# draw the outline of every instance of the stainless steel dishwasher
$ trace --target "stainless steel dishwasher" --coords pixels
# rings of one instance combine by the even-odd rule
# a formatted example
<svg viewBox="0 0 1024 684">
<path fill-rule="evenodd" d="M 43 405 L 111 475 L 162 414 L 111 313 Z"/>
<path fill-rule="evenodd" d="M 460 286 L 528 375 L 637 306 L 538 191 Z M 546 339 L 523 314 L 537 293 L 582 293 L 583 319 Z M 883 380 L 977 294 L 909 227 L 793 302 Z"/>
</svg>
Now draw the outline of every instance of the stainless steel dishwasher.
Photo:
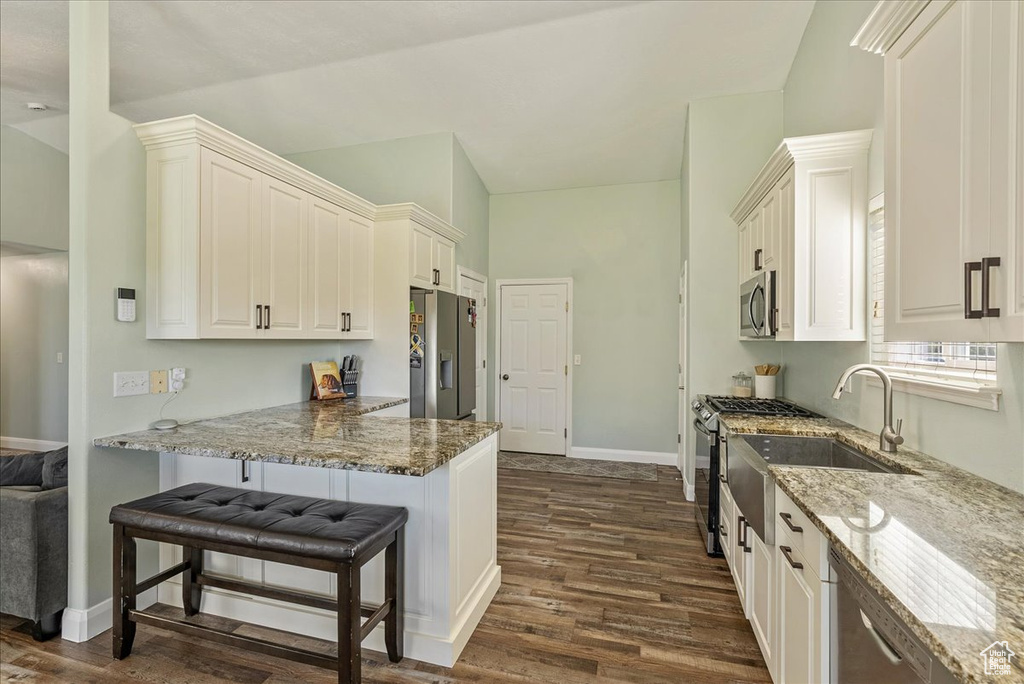
<svg viewBox="0 0 1024 684">
<path fill-rule="evenodd" d="M 833 684 L 919 684 L 923 682 L 931 684 L 955 684 L 958 680 L 932 655 L 903 622 L 835 549 L 829 548 L 829 564 L 836 577 L 836 582 L 830 586 L 830 604 L 832 618 L 830 652 Z"/>
</svg>

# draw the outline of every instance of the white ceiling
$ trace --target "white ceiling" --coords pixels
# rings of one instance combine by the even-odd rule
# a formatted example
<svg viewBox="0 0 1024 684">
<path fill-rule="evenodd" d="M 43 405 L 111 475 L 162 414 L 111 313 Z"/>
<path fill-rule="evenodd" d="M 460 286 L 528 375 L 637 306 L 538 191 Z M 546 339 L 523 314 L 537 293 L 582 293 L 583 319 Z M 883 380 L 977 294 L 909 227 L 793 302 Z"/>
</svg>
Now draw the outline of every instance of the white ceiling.
<svg viewBox="0 0 1024 684">
<path fill-rule="evenodd" d="M 814 3 L 802 0 L 708 2 L 487 1 L 471 2 L 111 2 L 112 109 L 138 122 L 195 112 L 281 154 L 445 131 L 455 132 L 492 194 L 678 178 L 687 103 L 695 98 L 782 88 Z M 67 110 L 67 4 L 3 0 L 0 88 L 2 119 L 30 133 L 51 134 L 56 122 L 31 122 L 23 103 L 34 98 Z"/>
</svg>

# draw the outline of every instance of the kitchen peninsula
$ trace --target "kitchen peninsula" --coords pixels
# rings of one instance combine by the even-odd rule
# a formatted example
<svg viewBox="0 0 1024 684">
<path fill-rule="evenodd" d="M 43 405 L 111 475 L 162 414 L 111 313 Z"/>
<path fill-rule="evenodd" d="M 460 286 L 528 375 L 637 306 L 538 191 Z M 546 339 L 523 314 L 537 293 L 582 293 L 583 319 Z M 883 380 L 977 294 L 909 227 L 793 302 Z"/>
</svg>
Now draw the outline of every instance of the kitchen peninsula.
<svg viewBox="0 0 1024 684">
<path fill-rule="evenodd" d="M 95 446 L 160 452 L 160 491 L 195 481 L 274 492 L 406 507 L 410 513 L 406 529 L 406 601 L 405 632 L 406 656 L 444 666 L 453 665 L 500 585 L 500 568 L 496 562 L 496 460 L 498 423 L 415 419 L 372 415 L 375 411 L 403 404 L 407 399 L 360 397 L 339 401 L 299 403 L 191 422 L 167 431 L 149 430 L 95 439 Z M 335 614 L 210 588 L 205 592 L 202 611 L 326 639 L 336 638 Z M 318 571 L 207 552 L 206 569 L 222 575 L 331 596 L 336 590 L 332 575 Z M 382 600 L 383 568 L 379 557 L 363 568 L 363 597 L 370 602 Z M 180 592 L 170 581 L 159 588 L 158 602 L 181 606 Z M 161 568 L 180 562 L 180 548 L 161 544 Z M 381 627 L 367 637 L 366 647 L 384 651 Z"/>
</svg>

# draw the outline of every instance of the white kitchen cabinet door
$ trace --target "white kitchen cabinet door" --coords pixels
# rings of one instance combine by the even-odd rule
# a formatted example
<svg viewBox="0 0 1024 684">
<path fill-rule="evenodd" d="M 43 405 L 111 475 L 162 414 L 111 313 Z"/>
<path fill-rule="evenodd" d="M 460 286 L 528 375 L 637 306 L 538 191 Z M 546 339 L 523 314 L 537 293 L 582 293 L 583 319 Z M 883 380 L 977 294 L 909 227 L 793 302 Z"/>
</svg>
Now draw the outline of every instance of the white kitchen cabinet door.
<svg viewBox="0 0 1024 684">
<path fill-rule="evenodd" d="M 752 254 L 753 250 L 752 245 L 752 221 L 748 221 L 741 226 L 739 230 L 739 264 L 738 282 L 742 284 L 751 277 L 753 262 Z"/>
<path fill-rule="evenodd" d="M 777 581 L 777 595 L 778 619 L 775 640 L 776 684 L 816 684 L 823 681 L 823 630 L 827 635 L 828 625 L 823 623 L 824 615 L 821 602 L 827 588 L 809 569 L 797 550 L 790 550 L 792 562 L 777 548 L 775 568 Z M 792 563 L 799 563 L 805 567 L 797 568 Z"/>
<path fill-rule="evenodd" d="M 774 547 L 764 543 L 753 530 L 749 529 L 747 533 L 747 546 L 751 549 L 748 569 L 749 577 L 747 582 L 749 613 L 750 622 L 761 649 L 767 666 L 770 672 L 774 673 L 773 616 L 774 609 L 773 600 L 774 585 L 773 580 L 774 571 L 773 564 Z"/>
<path fill-rule="evenodd" d="M 254 338 L 259 335 L 257 306 L 261 305 L 262 226 L 261 213 L 262 176 L 260 172 L 216 152 L 203 148 L 201 152 L 200 173 L 200 302 L 200 336 L 208 338 Z"/>
<path fill-rule="evenodd" d="M 455 292 L 455 243 L 445 237 L 435 236 L 434 245 L 434 266 L 437 270 L 437 288 L 453 293 Z"/>
<path fill-rule="evenodd" d="M 733 525 L 734 511 L 734 503 L 728 485 L 722 482 L 720 491 L 719 510 L 719 528 L 721 548 L 727 563 L 731 567 L 734 561 L 734 551 L 736 539 L 735 529 Z"/>
<path fill-rule="evenodd" d="M 347 328 L 344 338 L 349 339 L 373 339 L 373 275 L 374 247 L 373 224 L 368 220 L 349 212 L 348 218 L 349 229 L 346 265 L 348 269 L 348 315 Z"/>
<path fill-rule="evenodd" d="M 435 256 L 434 251 L 436 238 L 433 232 L 426 228 L 414 223 L 411 225 L 410 242 L 410 285 L 417 287 L 432 289 L 435 285 Z"/>
<path fill-rule="evenodd" d="M 308 282 L 307 265 L 308 261 L 307 228 L 309 195 L 300 189 L 268 176 L 263 177 L 263 262 L 261 270 L 263 295 L 261 301 L 264 306 L 263 336 L 275 338 L 303 338 L 308 317 L 305 312 Z"/>
<path fill-rule="evenodd" d="M 931 2 L 885 55 L 886 159 L 885 333 L 888 340 L 986 341 L 989 335 L 989 321 L 981 316 L 982 258 L 991 256 L 990 229 L 992 219 L 989 172 L 991 128 L 993 88 L 1005 88 L 1007 83 L 993 84 L 990 65 L 993 3 L 987 1 Z"/>
<path fill-rule="evenodd" d="M 345 313 L 349 302 L 344 299 L 348 296 L 345 247 L 349 244 L 349 224 L 347 211 L 322 199 L 311 197 L 309 227 L 309 261 L 310 323 L 307 337 L 341 339 L 346 323 Z"/>
<path fill-rule="evenodd" d="M 999 315 L 986 317 L 989 327 L 989 340 L 999 342 L 1024 341 L 1024 4 L 1017 2 L 1000 2 L 993 6 L 992 37 L 990 42 L 992 53 L 992 155 L 989 175 L 992 180 L 992 206 L 989 257 L 1000 257 L 1000 265 L 989 269 L 992 293 L 990 307 L 999 309 Z"/>
<path fill-rule="evenodd" d="M 738 596 L 745 616 L 749 617 L 748 588 L 748 569 L 750 562 L 750 553 L 745 550 L 749 545 L 748 537 L 754 534 L 747 528 L 746 519 L 739 507 L 733 505 L 732 526 L 736 531 L 735 538 L 732 542 L 733 563 L 730 567 L 736 586 Z"/>
</svg>

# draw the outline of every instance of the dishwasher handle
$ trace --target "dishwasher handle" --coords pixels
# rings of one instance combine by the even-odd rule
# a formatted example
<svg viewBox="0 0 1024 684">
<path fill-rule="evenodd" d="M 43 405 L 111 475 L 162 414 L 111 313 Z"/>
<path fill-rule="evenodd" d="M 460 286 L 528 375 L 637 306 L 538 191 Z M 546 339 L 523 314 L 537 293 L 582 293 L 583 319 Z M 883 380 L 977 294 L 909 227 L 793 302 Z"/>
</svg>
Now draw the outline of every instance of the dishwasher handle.
<svg viewBox="0 0 1024 684">
<path fill-rule="evenodd" d="M 884 637 L 874 626 L 863 610 L 859 610 L 861 620 L 864 626 L 870 633 L 876 644 L 888 660 L 894 665 L 900 664 L 903 660 L 902 656 Z"/>
</svg>

